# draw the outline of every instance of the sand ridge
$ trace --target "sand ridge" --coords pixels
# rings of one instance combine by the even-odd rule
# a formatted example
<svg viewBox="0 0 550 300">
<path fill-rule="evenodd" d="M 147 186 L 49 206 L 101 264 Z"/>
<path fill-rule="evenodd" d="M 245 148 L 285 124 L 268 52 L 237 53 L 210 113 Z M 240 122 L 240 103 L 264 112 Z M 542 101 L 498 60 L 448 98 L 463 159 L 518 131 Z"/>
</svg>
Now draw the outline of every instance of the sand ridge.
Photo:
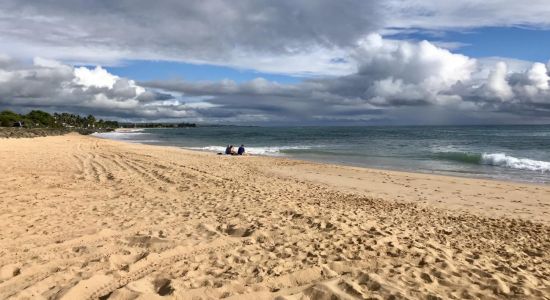
<svg viewBox="0 0 550 300">
<path fill-rule="evenodd" d="M 241 299 L 440 299 L 504 299 L 538 299 L 550 297 L 550 230 L 546 213 L 548 187 L 494 182 L 497 187 L 478 182 L 494 192 L 520 187 L 534 192 L 529 200 L 513 204 L 534 212 L 512 216 L 515 208 L 495 210 L 488 215 L 474 207 L 445 209 L 444 202 L 461 204 L 450 197 L 455 190 L 465 190 L 461 179 L 412 175 L 410 182 L 396 173 L 381 171 L 376 176 L 359 173 L 354 180 L 341 179 L 356 171 L 340 167 L 264 157 L 227 157 L 172 148 L 129 144 L 75 135 L 0 141 L 0 158 L 3 170 L 0 183 L 0 298 L 41 299 L 214 299 L 218 298 Z M 427 193 L 433 186 L 422 186 L 435 180 L 452 188 L 442 201 L 434 207 L 438 193 L 428 197 L 425 203 L 412 203 L 414 199 L 396 199 L 380 178 Z M 526 204 L 539 204 L 539 212 Z"/>
</svg>

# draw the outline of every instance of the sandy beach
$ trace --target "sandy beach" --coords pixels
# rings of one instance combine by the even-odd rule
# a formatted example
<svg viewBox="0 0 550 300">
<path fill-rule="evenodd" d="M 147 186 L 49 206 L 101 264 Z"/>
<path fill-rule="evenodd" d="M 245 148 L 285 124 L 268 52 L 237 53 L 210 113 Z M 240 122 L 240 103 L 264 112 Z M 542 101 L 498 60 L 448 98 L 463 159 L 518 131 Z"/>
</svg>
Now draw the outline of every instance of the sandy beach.
<svg viewBox="0 0 550 300">
<path fill-rule="evenodd" d="M 0 299 L 324 299 L 550 299 L 550 186 L 348 167 L 277 158 L 252 156 L 232 157 L 165 147 L 125 143 L 74 134 L 60 136 L 0 140 Z"/>
</svg>

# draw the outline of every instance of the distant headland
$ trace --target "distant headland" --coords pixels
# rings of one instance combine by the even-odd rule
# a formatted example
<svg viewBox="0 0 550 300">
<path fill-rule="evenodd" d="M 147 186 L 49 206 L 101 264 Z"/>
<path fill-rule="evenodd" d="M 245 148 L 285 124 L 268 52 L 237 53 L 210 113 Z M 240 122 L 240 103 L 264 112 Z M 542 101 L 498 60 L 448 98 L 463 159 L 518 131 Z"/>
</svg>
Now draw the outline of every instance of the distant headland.
<svg viewBox="0 0 550 300">
<path fill-rule="evenodd" d="M 149 122 L 133 123 L 99 119 L 92 115 L 83 116 L 65 112 L 51 114 L 47 112 L 39 110 L 33 110 L 26 114 L 21 114 L 8 110 L 0 111 L 0 138 L 34 137 L 39 136 L 61 135 L 71 132 L 77 132 L 81 134 L 90 134 L 96 132 L 106 132 L 115 130 L 117 128 L 171 128 L 196 127 L 197 125 L 193 123 L 161 123 Z"/>
</svg>

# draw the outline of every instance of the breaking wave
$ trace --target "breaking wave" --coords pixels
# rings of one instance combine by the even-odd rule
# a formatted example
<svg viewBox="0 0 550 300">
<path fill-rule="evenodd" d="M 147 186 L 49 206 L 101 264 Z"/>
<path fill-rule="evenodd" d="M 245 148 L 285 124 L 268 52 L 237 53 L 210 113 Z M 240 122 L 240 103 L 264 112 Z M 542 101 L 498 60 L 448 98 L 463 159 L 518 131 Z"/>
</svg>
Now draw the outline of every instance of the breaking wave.
<svg viewBox="0 0 550 300">
<path fill-rule="evenodd" d="M 143 131 L 145 130 L 138 128 L 135 129 L 133 128 L 131 129 L 118 130 L 109 132 L 98 132 L 91 134 L 94 136 L 107 139 L 122 141 L 133 143 L 156 143 L 160 141 L 153 139 L 149 139 L 143 138 L 146 136 L 151 134 Z"/>
<path fill-rule="evenodd" d="M 486 165 L 495 166 L 513 169 L 546 172 L 550 172 L 550 162 L 535 160 L 527 158 L 519 158 L 508 155 L 504 153 L 485 153 L 479 154 L 475 153 L 455 152 L 440 152 L 435 154 L 435 158 L 445 160 L 455 161 L 464 163 Z"/>
<path fill-rule="evenodd" d="M 311 146 L 268 146 L 264 147 L 245 147 L 247 153 L 252 154 L 259 155 L 282 156 L 286 151 L 311 149 Z M 197 150 L 210 151 L 221 153 L 225 153 L 225 147 L 221 146 L 207 146 L 205 147 L 190 147 L 189 149 Z"/>
<path fill-rule="evenodd" d="M 484 153 L 482 156 L 482 164 L 504 167 L 515 169 L 527 170 L 545 172 L 550 172 L 550 162 L 534 160 L 526 158 L 518 158 L 511 156 L 509 156 L 504 153 L 498 153 L 488 154 Z"/>
</svg>

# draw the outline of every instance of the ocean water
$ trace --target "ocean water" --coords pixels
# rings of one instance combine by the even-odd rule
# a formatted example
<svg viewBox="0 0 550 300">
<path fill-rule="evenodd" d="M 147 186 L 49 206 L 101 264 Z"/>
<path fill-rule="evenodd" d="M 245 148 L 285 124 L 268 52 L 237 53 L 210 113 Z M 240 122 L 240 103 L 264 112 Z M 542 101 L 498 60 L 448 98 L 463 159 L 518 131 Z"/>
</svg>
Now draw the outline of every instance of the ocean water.
<svg viewBox="0 0 550 300">
<path fill-rule="evenodd" d="M 118 132 L 95 134 L 100 137 L 147 144 L 176 146 L 189 149 L 217 152 L 223 152 L 227 144 L 239 145 L 244 143 L 248 153 L 258 155 L 269 155 L 357 166 L 471 177 L 488 178 L 527 182 L 550 183 L 550 126 L 448 126 L 368 127 L 241 127 L 235 126 L 162 129 L 140 129 L 130 132 Z"/>
</svg>

